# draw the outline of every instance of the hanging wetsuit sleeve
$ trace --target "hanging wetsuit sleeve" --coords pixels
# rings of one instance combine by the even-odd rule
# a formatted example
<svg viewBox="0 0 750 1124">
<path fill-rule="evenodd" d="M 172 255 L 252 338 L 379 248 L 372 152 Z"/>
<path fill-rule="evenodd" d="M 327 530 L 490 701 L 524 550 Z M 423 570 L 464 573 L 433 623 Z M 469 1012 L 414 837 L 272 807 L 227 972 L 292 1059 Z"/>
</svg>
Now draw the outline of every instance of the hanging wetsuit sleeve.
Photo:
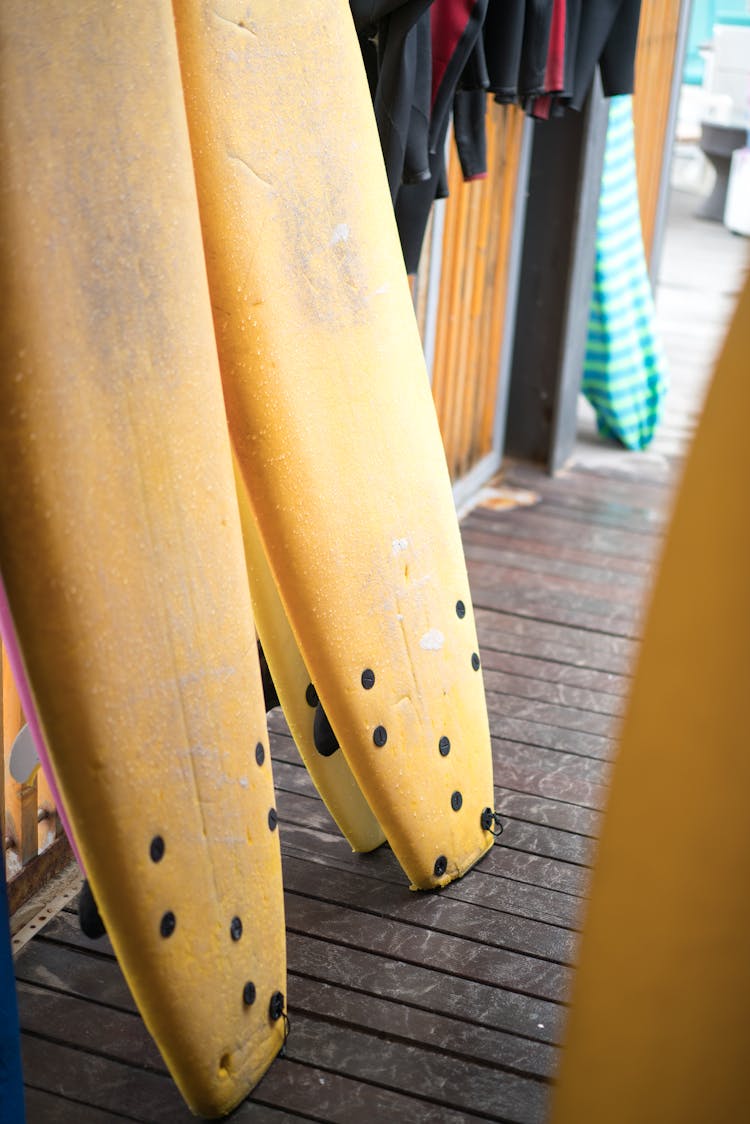
<svg viewBox="0 0 750 1124">
<path fill-rule="evenodd" d="M 633 92 L 634 84 L 635 55 L 638 35 L 641 0 L 622 0 L 599 60 L 604 96 L 609 96 L 629 94 Z"/>
<path fill-rule="evenodd" d="M 640 12 L 640 0 L 597 0 L 596 3 L 582 4 L 576 58 L 576 71 L 571 107 L 581 109 L 590 90 L 597 64 L 601 63 L 604 89 L 607 95 L 632 92 L 635 50 Z"/>
<path fill-rule="evenodd" d="M 549 49 L 553 9 L 553 0 L 527 0 L 526 5 L 518 84 L 518 94 L 521 101 L 545 93 L 545 78 Z"/>
<path fill-rule="evenodd" d="M 489 0 L 483 31 L 483 39 L 489 79 L 489 88 L 498 102 L 509 103 L 517 100 L 518 84 L 525 17 L 526 0 Z"/>
<path fill-rule="evenodd" d="M 458 89 L 454 99 L 453 118 L 454 138 L 464 180 L 469 181 L 481 178 L 487 175 L 487 152 L 485 123 L 487 98 L 485 89 Z"/>
<path fill-rule="evenodd" d="M 423 176 L 429 176 L 427 133 L 430 107 L 428 86 L 418 80 L 417 73 L 420 56 L 417 26 L 420 20 L 429 10 L 432 0 L 350 0 L 350 7 L 359 36 L 370 33 L 374 26 L 377 30 L 378 75 L 373 98 L 374 109 L 391 195 L 394 200 L 404 176 L 408 154 L 407 178 L 418 181 Z M 415 104 L 419 104 L 419 112 L 414 120 Z"/>
<path fill-rule="evenodd" d="M 402 184 L 422 183 L 430 178 L 430 166 L 428 147 L 432 77 L 432 59 L 430 21 L 430 12 L 425 12 L 416 23 L 411 36 L 415 70 L 414 74 L 412 106 L 406 140 L 402 178 Z"/>
</svg>

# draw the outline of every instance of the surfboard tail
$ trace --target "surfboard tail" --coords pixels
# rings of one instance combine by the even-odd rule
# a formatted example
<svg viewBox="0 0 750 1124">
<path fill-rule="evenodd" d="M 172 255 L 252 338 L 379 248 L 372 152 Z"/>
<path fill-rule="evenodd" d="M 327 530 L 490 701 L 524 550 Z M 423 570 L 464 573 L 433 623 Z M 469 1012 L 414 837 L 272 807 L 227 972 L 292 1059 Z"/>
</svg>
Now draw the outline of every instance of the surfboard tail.
<svg viewBox="0 0 750 1124">
<path fill-rule="evenodd" d="M 316 746 L 314 731 L 318 697 L 289 622 L 260 538 L 243 478 L 235 460 L 235 481 L 237 489 L 245 555 L 256 627 L 282 709 L 303 762 L 332 817 L 355 852 L 369 852 L 383 844 L 385 836 L 356 781 L 342 751 L 333 745 L 329 748 Z"/>
<path fill-rule="evenodd" d="M 490 742 L 469 587 L 445 459 L 412 306 L 366 80 L 349 7 L 343 0 L 323 0 L 313 9 L 229 0 L 218 17 L 208 4 L 175 0 L 174 8 L 216 333 L 230 429 L 266 553 L 303 658 L 352 773 L 414 886 L 439 887 L 467 870 L 494 842 L 483 815 L 493 802 Z"/>
<path fill-rule="evenodd" d="M 149 0 L 118 8 L 62 3 L 52 19 L 45 4 L 9 0 L 0 9 L 0 293 L 4 310 L 0 335 L 0 567 L 46 744 L 97 903 L 137 1004 L 191 1109 L 207 1116 L 226 1112 L 249 1092 L 281 1048 L 285 1037 L 285 954 L 279 835 L 253 624 L 210 307 L 171 6 Z"/>
</svg>

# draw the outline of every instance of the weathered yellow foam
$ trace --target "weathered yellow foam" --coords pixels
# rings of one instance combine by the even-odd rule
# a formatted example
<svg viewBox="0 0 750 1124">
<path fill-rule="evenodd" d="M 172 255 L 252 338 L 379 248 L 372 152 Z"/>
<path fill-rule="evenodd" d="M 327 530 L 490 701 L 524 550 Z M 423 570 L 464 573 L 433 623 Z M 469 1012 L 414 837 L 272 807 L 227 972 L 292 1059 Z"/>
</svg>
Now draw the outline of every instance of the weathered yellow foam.
<svg viewBox="0 0 750 1124">
<path fill-rule="evenodd" d="M 170 4 L 143 0 L 124 6 L 8 0 L 0 6 L 0 295 L 3 311 L 0 345 L 0 565 L 51 757 L 104 921 L 138 1006 L 192 1110 L 211 1116 L 230 1110 L 261 1076 L 283 1043 L 285 1024 L 273 995 L 286 991 L 279 834 L 268 825 L 274 798 L 255 643 Z"/>
<path fill-rule="evenodd" d="M 245 554 L 256 628 L 284 714 L 302 759 L 330 813 L 355 852 L 370 852 L 384 842 L 384 834 L 359 788 L 345 757 L 340 750 L 323 757 L 315 747 L 313 731 L 317 695 L 291 629 L 260 539 L 242 475 L 235 463 L 235 473 Z"/>
<path fill-rule="evenodd" d="M 491 755 L 485 703 L 468 584 L 446 465 L 409 293 L 365 76 L 348 5 L 342 0 L 324 0 L 313 9 L 264 0 L 251 6 L 237 0 L 212 5 L 176 0 L 176 24 L 215 324 L 230 427 L 265 549 L 306 666 L 360 788 L 410 879 L 418 887 L 440 886 L 466 871 L 493 843 L 481 815 L 493 802 Z"/>
</svg>

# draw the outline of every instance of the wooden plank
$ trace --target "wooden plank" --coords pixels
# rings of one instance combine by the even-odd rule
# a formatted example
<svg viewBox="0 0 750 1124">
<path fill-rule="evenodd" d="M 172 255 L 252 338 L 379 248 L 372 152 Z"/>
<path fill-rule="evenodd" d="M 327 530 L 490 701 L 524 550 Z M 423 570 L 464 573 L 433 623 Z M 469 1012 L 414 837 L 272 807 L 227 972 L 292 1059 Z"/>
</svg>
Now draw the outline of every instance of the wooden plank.
<svg viewBox="0 0 750 1124">
<path fill-rule="evenodd" d="M 449 196 L 445 206 L 443 245 L 443 259 L 440 280 L 432 389 L 438 419 L 445 444 L 444 419 L 446 415 L 446 399 L 449 393 L 450 369 L 448 363 L 451 331 L 456 312 L 453 300 L 453 284 L 456 262 L 460 253 L 460 227 L 456 191 L 460 183 L 456 161 L 450 146 L 453 159 L 448 161 L 448 178 Z"/>
<path fill-rule="evenodd" d="M 471 311 L 476 242 L 479 217 L 480 198 L 476 189 L 482 184 L 462 183 L 459 189 L 465 200 L 461 241 L 465 250 L 455 282 L 455 297 L 457 304 L 457 314 L 453 339 L 455 349 L 451 357 L 451 367 L 453 395 L 450 410 L 445 422 L 451 456 L 452 477 L 456 480 L 461 474 L 461 436 L 466 413 L 467 363 L 467 336 Z"/>
<path fill-rule="evenodd" d="M 442 1106 L 480 1112 L 485 1119 L 539 1120 L 541 1086 L 497 1068 L 492 1070 L 453 1056 L 445 1058 L 433 1050 L 383 1039 L 352 1027 L 333 1026 L 329 1019 L 323 1023 L 301 1014 L 289 989 L 292 1030 L 287 1047 L 287 1057 L 365 1082 L 406 1089 Z M 95 1041 L 97 1053 L 116 1063 L 121 1075 L 123 1059 L 139 1068 L 137 1087 L 148 1089 L 143 1101 L 162 1114 L 155 1119 L 173 1119 L 175 1090 L 170 1083 L 154 1082 L 161 1062 L 139 1019 L 125 1009 L 100 1008 L 85 1017 L 85 1007 L 71 1003 L 64 1013 L 50 998 L 52 993 L 38 986 L 21 991 L 21 1016 L 28 1044 L 30 1031 L 50 1033 L 49 1026 L 82 1049 Z M 46 982 L 59 971 L 60 962 L 71 966 L 72 985 L 65 979 L 66 988 L 72 986 L 78 995 L 85 989 L 99 997 L 103 974 L 108 976 L 108 994 L 116 994 L 118 979 L 123 1000 L 126 990 L 115 961 L 110 957 L 95 957 L 40 941 L 34 957 L 25 956 L 24 971 Z M 348 950 L 300 935 L 302 948 L 301 963 L 317 967 L 315 951 L 339 965 Z M 491 1020 L 496 988 L 483 988 L 467 979 L 464 999 L 483 1000 Z M 390 976 L 389 963 L 372 954 L 349 950 L 357 960 L 359 971 L 355 978 L 361 983 L 363 967 L 379 959 L 376 971 L 381 978 Z M 518 996 L 517 1009 L 538 1021 L 553 1009 L 550 1004 Z M 118 1105 L 127 1112 L 139 1111 L 132 1098 L 132 1072 L 129 1092 L 117 1081 Z M 58 1071 L 45 1087 L 68 1097 L 74 1093 Z M 105 1101 L 92 1099 L 92 1090 L 76 1087 L 77 1095 L 108 1109 L 114 1106 L 109 1095 Z M 482 1024 L 482 1007 L 469 1009 L 471 1021 Z M 252 1100 L 260 1099 L 267 1090 L 267 1079 L 262 1082 Z M 290 965 L 296 962 L 293 932 L 290 936 Z M 50 1067 L 37 1056 L 32 1060 L 35 1071 L 44 1063 L 46 1074 Z M 450 1070 L 450 1081 L 436 1080 L 440 1070 Z M 495 1114 L 497 1105 L 503 1105 L 503 1115 Z M 431 976 L 441 975 L 432 969 L 424 969 Z M 277 1062 L 270 1073 L 287 1063 Z M 316 1116 L 321 1107 L 316 1097 Z M 394 962 L 400 968 L 416 969 Z"/>
<path fill-rule="evenodd" d="M 508 266 L 510 255 L 510 243 L 516 199 L 518 175 L 524 121 L 522 112 L 516 106 L 500 107 L 492 100 L 491 116 L 502 130 L 503 143 L 497 147 L 501 168 L 495 180 L 498 247 L 490 289 L 494 301 L 488 313 L 490 329 L 487 360 L 487 370 L 495 373 L 495 378 L 486 381 L 480 416 L 479 453 L 491 449 L 495 418 L 495 410 L 498 393 L 497 375 L 503 334 L 506 330 L 505 313 L 509 279 Z"/>
<path fill-rule="evenodd" d="M 631 575 L 643 581 L 650 575 L 651 557 L 629 558 L 599 550 L 595 551 L 577 546 L 574 540 L 548 543 L 542 536 L 530 536 L 528 526 L 519 529 L 516 525 L 498 525 L 473 514 L 468 516 L 463 525 L 463 534 L 467 549 L 474 543 L 490 548 L 494 545 L 498 552 L 505 550 L 516 552 L 523 557 L 525 563 L 542 568 L 541 560 L 546 559 L 554 565 L 564 564 L 582 567 L 589 571 L 596 571 L 603 575 Z"/>
<path fill-rule="evenodd" d="M 558 626 L 546 621 L 540 621 L 491 610 L 475 605 L 475 615 L 480 626 L 480 655 L 492 666 L 492 650 L 507 654 L 517 654 L 549 663 L 572 666 L 575 670 L 588 669 L 596 673 L 612 674 L 620 678 L 631 674 L 635 656 L 635 651 L 622 651 L 593 644 L 593 640 L 620 640 L 620 638 L 592 632 L 588 633 L 570 626 Z M 578 642 L 581 635 L 592 637 L 592 649 Z M 543 629 L 561 629 L 558 635 L 553 635 Z M 535 626 L 524 630 L 517 627 L 519 623 Z"/>
<path fill-rule="evenodd" d="M 492 452 L 498 384 L 499 359 L 508 289 L 508 275 L 517 180 L 520 161 L 523 115 L 513 108 L 498 107 L 490 97 L 488 101 L 488 178 L 482 181 L 464 185 L 455 147 L 450 145 L 448 167 L 449 196 L 447 200 L 433 376 L 433 393 L 452 479 L 466 475 L 484 456 Z"/>
<path fill-rule="evenodd" d="M 611 588 L 614 573 L 625 598 L 634 603 L 643 598 L 644 584 L 642 573 L 633 573 L 621 568 L 615 571 L 601 565 L 567 561 L 554 551 L 540 553 L 523 547 L 523 539 L 517 545 L 512 539 L 498 541 L 498 537 L 469 529 L 463 535 L 464 551 L 467 561 L 484 562 L 498 569 L 522 570 L 526 574 L 542 574 L 560 577 L 584 583 L 590 588 L 605 585 Z M 644 564 L 642 571 L 648 570 Z"/>
<path fill-rule="evenodd" d="M 579 598 L 582 609 L 590 613 L 605 605 L 609 610 L 607 615 L 626 614 L 635 620 L 641 615 L 643 586 L 623 581 L 615 605 L 611 596 L 611 581 L 608 590 L 601 580 L 592 581 L 588 576 L 562 569 L 546 571 L 544 582 L 540 582 L 537 576 L 525 566 L 523 557 L 519 558 L 514 565 L 496 560 L 485 549 L 479 557 L 472 551 L 466 551 L 470 579 L 481 584 L 482 580 L 493 584 L 499 580 L 505 586 L 516 588 L 525 586 L 532 588 L 541 600 L 546 593 L 571 593 L 571 604 L 576 604 Z"/>
<path fill-rule="evenodd" d="M 35 857 L 17 874 L 8 881 L 8 896 L 9 910 L 11 915 L 26 902 L 43 886 L 52 878 L 63 870 L 73 860 L 73 854 L 67 839 L 64 835 L 60 835 L 42 852 Z"/>
<path fill-rule="evenodd" d="M 29 1087 L 27 1083 L 25 1090 L 25 1102 L 27 1119 L 34 1124 L 116 1124 L 123 1121 L 123 1115 L 84 1105 L 78 1101 L 65 1100 L 59 1097 L 41 1090 Z"/>
<path fill-rule="evenodd" d="M 533 794 L 521 794 L 496 783 L 495 788 L 496 802 L 503 801 L 509 815 L 528 822 L 557 827 L 564 831 L 586 836 L 593 836 L 597 834 L 598 815 L 590 808 L 555 799 L 549 796 L 543 797 Z M 301 765 L 299 757 L 290 740 L 272 735 L 272 754 L 274 762 L 274 776 L 288 764 L 287 771 L 281 774 L 280 791 L 290 791 L 313 797 L 312 788 L 308 775 Z M 538 760 L 539 769 L 547 767 L 544 760 Z M 508 755 L 502 766 L 507 769 Z"/>
<path fill-rule="evenodd" d="M 609 716 L 568 707 L 562 707 L 532 699 L 519 698 L 513 695 L 491 691 L 487 693 L 488 709 L 493 732 L 512 740 L 524 741 L 528 745 L 541 745 L 608 760 L 612 759 L 615 751 L 613 722 Z"/>
<path fill-rule="evenodd" d="M 364 950 L 333 946 L 328 942 L 291 932 L 288 939 L 291 965 L 304 965 L 305 974 L 312 978 L 348 987 L 356 980 L 358 990 L 365 994 L 381 995 L 385 988 L 418 1009 L 445 1014 L 483 1026 L 545 1043 L 559 1043 L 564 1021 L 564 1009 L 561 1005 L 514 991 L 483 985 L 471 980 L 456 978 L 447 987 L 445 974 L 430 968 L 387 959 Z"/>
<path fill-rule="evenodd" d="M 449 200 L 453 198 L 456 211 L 456 244 L 450 279 L 450 305 L 449 328 L 446 344 L 445 369 L 445 385 L 440 422 L 446 448 L 446 454 L 452 478 L 455 478 L 456 460 L 453 423 L 459 399 L 457 383 L 457 374 L 460 358 L 459 343 L 464 313 L 462 305 L 462 282 L 468 250 L 466 231 L 470 201 L 470 195 L 461 177 L 455 149 L 452 145 L 449 162 Z"/>
<path fill-rule="evenodd" d="M 471 280 L 471 298 L 467 316 L 466 338 L 464 346 L 466 351 L 466 376 L 459 447 L 459 476 L 465 475 L 482 454 L 478 450 L 478 424 L 479 414 L 478 403 L 481 399 L 483 387 L 489 382 L 497 383 L 497 372 L 486 362 L 480 366 L 481 324 L 495 295 L 487 290 L 487 262 L 493 207 L 494 185 L 488 174 L 487 179 L 473 184 L 472 188 L 477 198 L 478 219 L 473 238 L 473 274 Z M 492 165 L 488 143 L 488 172 Z"/>
<path fill-rule="evenodd" d="M 662 162 L 672 88 L 672 76 L 677 45 L 681 0 L 643 0 L 635 63 L 635 89 L 633 105 L 637 176 L 644 243 L 647 255 L 651 252 L 661 182 Z"/>
<path fill-rule="evenodd" d="M 573 960 L 576 937 L 570 930 L 503 913 L 500 922 L 495 912 L 486 910 L 475 904 L 446 899 L 441 895 L 414 895 L 403 892 L 403 886 L 337 868 L 327 863 L 312 863 L 288 853 L 284 855 L 284 868 L 289 894 L 298 893 L 346 908 L 353 899 L 367 904 L 365 913 L 397 921 L 403 919 L 413 925 L 467 939 L 495 948 L 532 955 L 540 960 L 569 966 Z M 98 955 L 114 956 L 109 941 L 92 942 L 79 931 L 75 914 L 65 911 L 45 930 L 44 941 L 81 950 L 91 950 Z M 304 961 L 290 965 L 299 975 L 307 970 Z M 368 939 L 363 951 L 372 951 Z M 24 965 L 24 973 L 34 970 Z"/>
<path fill-rule="evenodd" d="M 575 895 L 517 880 L 496 875 L 484 875 L 484 863 L 475 868 L 470 879 L 465 879 L 441 891 L 440 897 L 480 906 L 501 917 L 509 914 L 532 921 L 575 930 L 580 922 L 581 902 Z M 300 824 L 286 824 L 284 834 L 284 854 L 359 874 L 365 877 L 394 883 L 402 893 L 406 893 L 406 884 L 394 856 L 385 848 L 369 856 L 353 855 L 341 838 Z"/>
<path fill-rule="evenodd" d="M 509 656 L 507 670 L 491 669 L 485 664 L 483 676 L 486 691 L 521 698 L 538 700 L 546 704 L 581 712 L 591 716 L 608 716 L 610 728 L 600 732 L 611 733 L 613 719 L 621 717 L 625 708 L 623 699 L 613 694 L 528 676 L 519 660 Z M 561 721 L 560 725 L 567 725 L 567 721 Z"/>
<path fill-rule="evenodd" d="M 614 638 L 639 639 L 641 632 L 641 616 L 626 607 L 620 607 L 615 603 L 562 593 L 556 595 L 548 589 L 540 589 L 538 583 L 518 583 L 510 587 L 504 583 L 499 588 L 492 574 L 476 574 L 476 566 L 469 565 L 469 574 L 474 608 L 511 613 L 537 621 L 575 627 Z"/>
<path fill-rule="evenodd" d="M 480 606 L 476 610 L 476 616 L 490 641 L 497 634 L 512 635 L 532 641 L 547 641 L 554 646 L 558 645 L 561 652 L 571 649 L 574 654 L 571 659 L 556 657 L 553 652 L 548 658 L 555 662 L 570 662 L 582 667 L 591 666 L 596 667 L 596 660 L 609 658 L 614 662 L 620 661 L 624 664 L 631 662 L 637 651 L 637 643 L 627 638 L 585 628 L 577 624 L 563 624 L 499 609 L 487 610 Z"/>
<path fill-rule="evenodd" d="M 599 833 L 601 817 L 599 813 L 591 809 L 548 797 L 540 797 L 518 792 L 495 785 L 495 806 L 498 813 L 512 817 L 517 821 L 524 821 L 537 827 L 548 825 L 584 838 L 594 839 Z"/>
<path fill-rule="evenodd" d="M 410 1042 L 416 1041 L 460 1058 L 474 1059 L 524 1075 L 545 1079 L 552 1078 L 557 1062 L 557 1052 L 551 1045 L 499 1031 L 482 1024 L 420 1010 L 405 1003 L 373 995 L 364 996 L 349 989 L 292 973 L 290 992 L 298 1008 L 323 1018 L 335 1011 L 337 1019 L 356 1025 L 397 1041 Z"/>
<path fill-rule="evenodd" d="M 53 1113 L 67 1113 L 71 1104 L 81 1111 L 80 1119 L 87 1121 L 85 1113 L 92 1108 L 104 1111 L 105 1116 L 92 1116 L 92 1124 L 100 1119 L 123 1118 L 150 1124 L 194 1124 L 196 1118 L 188 1110 L 170 1077 L 166 1073 L 134 1067 L 99 1053 L 85 1053 L 66 1044 L 29 1034 L 22 1037 L 24 1071 L 54 1106 L 48 1124 L 56 1124 L 67 1117 Z M 259 1085 L 251 1100 L 245 1101 L 232 1116 L 232 1121 L 287 1124 L 311 1118 L 279 1109 L 261 1099 Z M 106 1012 L 106 1008 L 96 1007 L 96 1024 L 103 1038 L 112 1040 L 112 1049 L 116 1050 L 121 1039 L 124 1016 Z M 275 1065 L 292 1069 L 291 1079 L 296 1078 L 308 1099 L 317 1092 L 314 1085 L 318 1078 L 302 1066 L 292 1066 L 282 1059 Z M 69 1022 L 65 1030 L 76 1032 L 79 1024 Z M 130 1020 L 143 1025 L 133 1015 Z M 38 1124 L 46 1124 L 43 1116 Z"/>
<path fill-rule="evenodd" d="M 508 813 L 501 846 L 568 862 L 587 865 L 589 861 L 590 841 L 587 836 L 568 828 L 559 830 L 552 826 L 527 822 Z M 292 794 L 313 800 L 320 800 L 304 767 L 289 764 L 274 757 L 274 775 L 275 787 L 279 793 Z M 305 811 L 306 805 L 299 804 L 294 812 L 303 817 L 300 821 L 324 831 L 328 829 L 328 819 L 317 822 L 316 810 Z"/>
<path fill-rule="evenodd" d="M 384 918 L 373 924 L 372 915 L 317 899 L 290 894 L 286 897 L 287 931 L 336 945 L 331 954 L 338 955 L 338 949 L 346 947 L 380 955 L 390 962 L 427 968 L 447 975 L 451 989 L 459 979 L 519 992 L 532 997 L 561 1002 L 567 994 L 571 970 L 561 965 L 438 931 Z"/>
<path fill-rule="evenodd" d="M 371 1035 L 351 1027 L 341 1027 L 297 1016 L 288 1046 L 289 1058 L 317 1064 L 358 1080 L 396 1089 L 408 1089 L 432 1105 L 433 1119 L 442 1119 L 443 1109 L 469 1113 L 487 1121 L 513 1121 L 519 1124 L 541 1124 L 547 1113 L 549 1091 L 546 1085 L 496 1068 L 468 1062 L 454 1056 L 448 1056 L 411 1044 Z"/>
<path fill-rule="evenodd" d="M 568 929 L 508 914 L 503 915 L 501 924 L 494 913 L 471 903 L 445 898 L 441 895 L 406 896 L 396 884 L 378 880 L 349 871 L 341 871 L 330 865 L 320 863 L 312 864 L 292 854 L 285 854 L 283 861 L 286 884 L 290 893 L 319 897 L 326 901 L 345 907 L 354 900 L 367 914 L 466 939 L 493 949 L 502 949 L 568 966 L 572 961 L 575 943 L 574 934 Z M 369 937 L 362 947 L 370 949 Z"/>
<path fill-rule="evenodd" d="M 160 1073 L 143 1071 L 94 1053 L 83 1055 L 74 1047 L 30 1034 L 22 1034 L 22 1059 L 27 1082 L 64 1101 L 78 1102 L 112 1112 L 117 1112 L 129 1119 L 157 1124 L 187 1124 L 191 1117 L 171 1079 Z M 102 1014 L 102 1008 L 97 1008 L 97 1025 L 103 1032 L 107 1015 Z M 74 1021 L 69 1027 L 74 1032 L 77 1025 Z"/>
<path fill-rule="evenodd" d="M 499 352 L 506 312 L 502 279 L 507 273 L 509 262 L 504 261 L 502 252 L 503 224 L 508 217 L 503 206 L 503 189 L 505 178 L 507 157 L 514 182 L 517 176 L 518 162 L 509 149 L 510 134 L 507 127 L 507 117 L 503 109 L 489 95 L 486 119 L 487 124 L 488 160 L 490 208 L 491 214 L 485 259 L 485 271 L 484 288 L 487 298 L 478 330 L 479 339 L 478 364 L 485 377 L 478 382 L 476 408 L 477 425 L 472 454 L 477 460 L 492 449 L 494 422 L 494 406 L 498 392 Z"/>
<path fill-rule="evenodd" d="M 554 476 L 541 476 L 538 470 L 519 462 L 508 462 L 504 468 L 502 478 L 503 484 L 536 490 L 544 497 L 553 494 L 561 494 L 567 497 L 585 496 L 615 501 L 641 509 L 664 511 L 670 503 L 674 490 L 673 474 L 668 466 L 660 465 L 658 482 L 644 478 L 641 464 L 636 472 L 618 475 L 617 471 L 608 470 L 602 473 L 585 464 L 576 464 L 573 468 L 563 469 Z M 721 317 L 721 324 L 725 324 L 725 317 Z M 691 347 L 688 353 L 694 354 Z"/>
<path fill-rule="evenodd" d="M 567 519 L 560 510 L 554 511 L 546 506 L 537 509 L 519 508 L 506 511 L 499 515 L 481 508 L 474 509 L 474 517 L 483 522 L 486 530 L 493 528 L 499 533 L 504 533 L 509 527 L 513 533 L 521 530 L 530 537 L 543 538 L 550 543 L 571 543 L 582 549 L 616 555 L 621 553 L 625 556 L 653 561 L 659 541 L 651 534 L 622 527 L 600 527 Z"/>
</svg>

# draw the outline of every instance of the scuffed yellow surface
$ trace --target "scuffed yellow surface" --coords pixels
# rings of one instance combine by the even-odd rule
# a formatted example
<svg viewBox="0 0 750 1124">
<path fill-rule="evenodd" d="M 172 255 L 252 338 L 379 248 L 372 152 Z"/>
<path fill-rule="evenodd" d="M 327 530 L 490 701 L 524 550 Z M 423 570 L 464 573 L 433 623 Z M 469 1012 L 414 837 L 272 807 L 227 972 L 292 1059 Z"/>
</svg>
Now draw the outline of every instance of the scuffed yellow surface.
<svg viewBox="0 0 750 1124">
<path fill-rule="evenodd" d="M 122 6 L 6 0 L 0 7 L 0 302 L 0 562 L 22 650 L 57 775 L 101 912 L 135 999 L 193 1111 L 216 1115 L 240 1100 L 264 1072 L 283 1042 L 283 1021 L 268 1018 L 271 994 L 286 990 L 279 834 L 268 827 L 274 797 L 261 691 L 170 4 L 143 0 Z M 161 917 L 170 910 L 177 921 L 171 937 L 160 936 Z M 164 857 L 155 863 L 149 852 L 155 835 L 164 838 Z M 232 941 L 229 924 L 236 915 L 243 923 L 242 937 Z M 257 987 L 253 1006 L 242 1003 L 247 980 Z M 267 747 L 263 766 L 255 762 L 257 742 Z"/>
<path fill-rule="evenodd" d="M 307 700 L 311 681 L 287 618 L 271 572 L 255 522 L 243 478 L 235 461 L 235 473 L 246 562 L 256 627 L 284 714 L 306 768 L 333 818 L 355 852 L 369 852 L 383 844 L 385 837 L 357 783 L 341 750 L 324 757 L 315 749 L 313 733 L 315 705 Z"/>
<path fill-rule="evenodd" d="M 218 346 L 232 436 L 269 561 L 302 654 L 350 767 L 413 886 L 444 885 L 470 867 L 493 842 L 480 823 L 481 811 L 493 803 L 491 756 L 482 678 L 470 663 L 477 644 L 465 567 L 448 476 L 409 293 L 359 49 L 345 0 L 323 0 L 313 8 L 264 0 L 251 5 L 235 0 L 210 5 L 176 0 L 175 15 Z M 376 673 L 373 689 L 363 691 L 360 674 L 367 668 Z M 387 742 L 379 748 L 372 739 L 377 726 L 387 729 Z M 440 756 L 440 738 L 450 739 L 451 753 Z M 463 795 L 459 812 L 450 807 L 453 792 Z M 460 599 L 468 610 L 461 619 L 454 608 Z M 434 873 L 442 856 L 446 872 Z"/>
</svg>

